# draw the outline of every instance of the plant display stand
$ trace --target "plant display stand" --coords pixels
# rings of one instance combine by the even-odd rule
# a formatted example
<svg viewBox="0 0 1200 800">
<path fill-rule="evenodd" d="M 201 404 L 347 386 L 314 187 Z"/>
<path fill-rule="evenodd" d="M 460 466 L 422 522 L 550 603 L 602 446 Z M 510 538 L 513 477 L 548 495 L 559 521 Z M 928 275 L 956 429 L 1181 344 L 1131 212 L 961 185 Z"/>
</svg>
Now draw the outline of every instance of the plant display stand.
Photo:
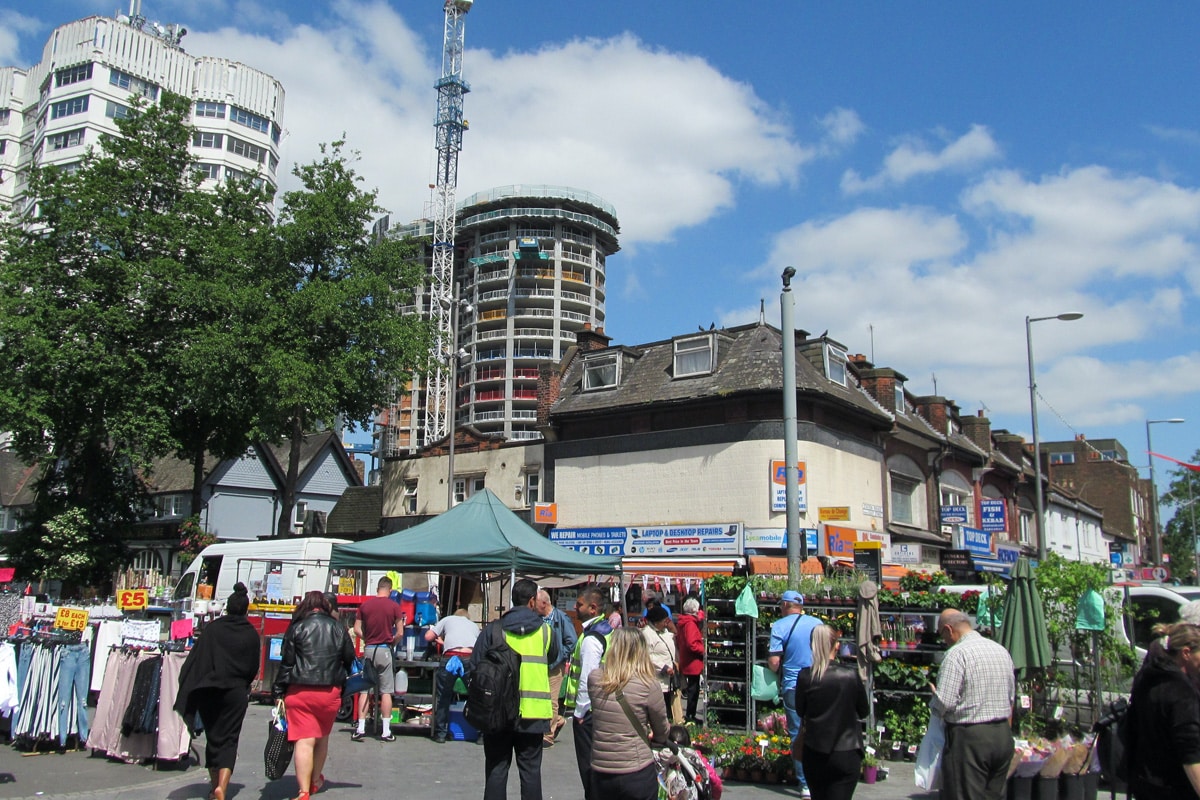
<svg viewBox="0 0 1200 800">
<path fill-rule="evenodd" d="M 754 701 L 750 694 L 751 667 L 755 657 L 755 626 L 753 618 L 736 615 L 734 609 L 735 598 L 709 597 L 705 619 L 706 635 L 705 682 L 707 687 L 706 716 L 710 723 L 726 729 L 752 730 L 755 722 Z"/>
</svg>

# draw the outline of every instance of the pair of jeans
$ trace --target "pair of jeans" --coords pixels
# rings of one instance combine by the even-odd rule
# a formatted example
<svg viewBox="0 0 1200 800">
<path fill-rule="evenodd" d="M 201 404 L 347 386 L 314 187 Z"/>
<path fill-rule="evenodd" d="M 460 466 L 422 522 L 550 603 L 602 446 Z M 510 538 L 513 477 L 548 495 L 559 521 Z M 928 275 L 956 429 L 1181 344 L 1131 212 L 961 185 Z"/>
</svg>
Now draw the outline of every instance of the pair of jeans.
<svg viewBox="0 0 1200 800">
<path fill-rule="evenodd" d="M 21 642 L 19 650 L 17 664 L 17 685 L 18 697 L 20 699 L 33 655 L 34 645 L 30 642 Z"/>
<path fill-rule="evenodd" d="M 458 679 L 458 675 L 447 670 L 444 661 L 435 674 L 436 692 L 437 697 L 436 701 L 434 725 L 434 737 L 439 740 L 445 740 L 449 734 L 449 718 L 451 707 L 455 698 L 455 685 Z"/>
<path fill-rule="evenodd" d="M 90 644 L 64 645 L 60 649 L 59 683 L 58 688 L 58 728 L 60 745 L 65 745 L 70 725 L 70 715 L 73 698 L 75 702 L 78 736 L 78 740 L 81 744 L 87 740 L 89 733 L 87 702 L 91 676 L 91 657 Z"/>
<path fill-rule="evenodd" d="M 790 740 L 794 743 L 802 727 L 802 719 L 796 710 L 795 701 L 795 688 L 793 687 L 782 692 L 782 701 L 784 708 Z M 803 766 L 800 760 L 793 759 L 793 763 L 799 786 L 803 788 L 807 786 Z"/>
<path fill-rule="evenodd" d="M 594 800 L 591 763 L 593 743 L 593 736 L 592 715 L 590 710 L 581 718 L 572 716 L 573 736 L 578 769 L 583 787 L 585 800 Z"/>
<path fill-rule="evenodd" d="M 605 773 L 593 771 L 592 775 L 593 785 L 592 793 L 597 797 L 616 798 L 623 800 L 657 800 L 659 787 L 657 767 L 653 763 L 631 773 Z"/>
</svg>

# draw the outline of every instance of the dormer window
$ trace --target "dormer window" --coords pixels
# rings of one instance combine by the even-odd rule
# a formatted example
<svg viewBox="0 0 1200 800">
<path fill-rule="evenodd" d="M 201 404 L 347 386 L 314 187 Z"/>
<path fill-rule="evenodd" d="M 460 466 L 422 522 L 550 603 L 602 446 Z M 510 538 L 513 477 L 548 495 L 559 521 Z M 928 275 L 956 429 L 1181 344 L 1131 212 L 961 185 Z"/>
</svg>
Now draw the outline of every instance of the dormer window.
<svg viewBox="0 0 1200 800">
<path fill-rule="evenodd" d="M 845 386 L 847 378 L 847 354 L 845 350 L 832 344 L 826 343 L 824 354 L 826 375 L 830 381 Z"/>
<path fill-rule="evenodd" d="M 583 391 L 590 391 L 613 387 L 617 386 L 619 379 L 619 359 L 617 353 L 605 353 L 586 357 L 583 366 Z"/>
<path fill-rule="evenodd" d="M 894 407 L 895 411 L 902 414 L 906 412 L 906 407 L 903 384 L 897 381 L 894 386 L 895 398 Z"/>
<path fill-rule="evenodd" d="M 709 374 L 712 373 L 715 353 L 714 337 L 710 335 L 694 337 L 674 341 L 674 368 L 673 373 L 675 378 Z"/>
</svg>

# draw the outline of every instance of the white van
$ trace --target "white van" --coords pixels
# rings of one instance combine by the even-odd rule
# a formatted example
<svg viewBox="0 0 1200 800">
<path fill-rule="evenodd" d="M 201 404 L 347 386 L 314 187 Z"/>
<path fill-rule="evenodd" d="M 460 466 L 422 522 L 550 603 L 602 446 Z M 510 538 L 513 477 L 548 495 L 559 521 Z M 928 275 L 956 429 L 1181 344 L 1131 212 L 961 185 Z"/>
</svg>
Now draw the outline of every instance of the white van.
<svg viewBox="0 0 1200 800">
<path fill-rule="evenodd" d="M 235 584 L 242 581 L 252 597 L 266 597 L 290 603 L 294 598 L 312 590 L 329 590 L 329 563 L 333 544 L 346 544 L 348 540 L 317 537 L 300 537 L 287 539 L 220 543 L 208 546 L 196 556 L 178 582 L 173 594 L 175 610 L 183 614 L 193 613 L 198 615 L 222 609 Z"/>
<path fill-rule="evenodd" d="M 1172 623 L 1180 621 L 1180 612 L 1184 605 L 1200 598 L 1200 588 L 1189 586 L 1172 586 L 1149 583 L 1125 583 L 1115 585 L 1111 590 L 1128 596 L 1123 605 L 1125 622 L 1121 629 L 1135 649 L 1139 665 L 1145 656 L 1147 647 L 1153 639 L 1152 627 L 1159 622 Z"/>
</svg>

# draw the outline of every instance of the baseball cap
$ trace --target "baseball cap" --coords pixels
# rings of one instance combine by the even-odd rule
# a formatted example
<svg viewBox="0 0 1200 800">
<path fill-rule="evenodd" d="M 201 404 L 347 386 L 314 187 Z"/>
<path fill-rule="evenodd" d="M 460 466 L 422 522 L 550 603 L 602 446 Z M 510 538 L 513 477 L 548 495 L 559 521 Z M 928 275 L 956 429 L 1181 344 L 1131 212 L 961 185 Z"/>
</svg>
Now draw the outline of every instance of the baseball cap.
<svg viewBox="0 0 1200 800">
<path fill-rule="evenodd" d="M 789 590 L 784 592 L 781 598 L 781 602 L 785 602 L 803 605 L 803 596 L 795 590 Z"/>
</svg>

